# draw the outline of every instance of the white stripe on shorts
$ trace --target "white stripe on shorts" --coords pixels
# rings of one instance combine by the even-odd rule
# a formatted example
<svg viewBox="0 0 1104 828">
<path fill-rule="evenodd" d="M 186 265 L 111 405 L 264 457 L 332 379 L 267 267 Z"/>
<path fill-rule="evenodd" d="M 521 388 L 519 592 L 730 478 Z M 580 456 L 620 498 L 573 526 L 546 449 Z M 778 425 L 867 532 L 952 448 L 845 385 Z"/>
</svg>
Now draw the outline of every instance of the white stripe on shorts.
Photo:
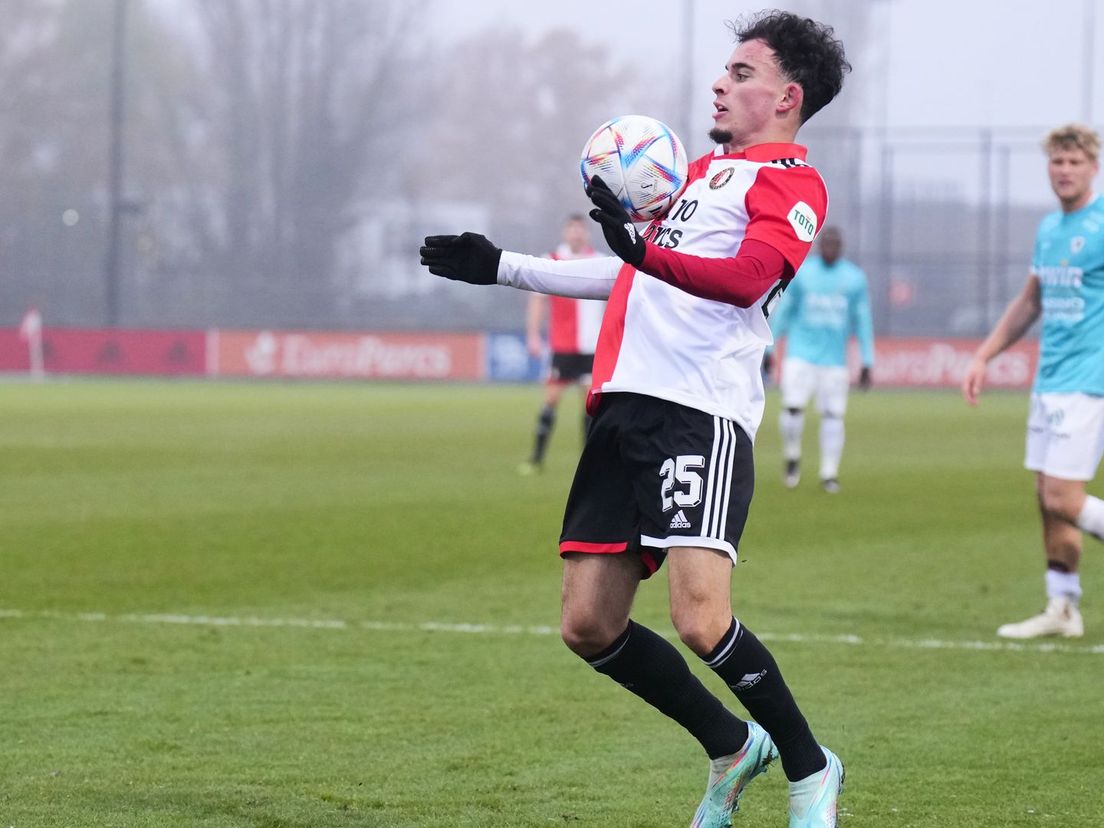
<svg viewBox="0 0 1104 828">
<path fill-rule="evenodd" d="M 721 517 L 715 537 L 723 540 L 725 537 L 730 501 L 733 470 L 737 439 L 735 432 L 735 427 L 732 421 L 725 419 L 724 425 L 728 434 L 729 450 L 724 469 L 722 505 Z"/>
<path fill-rule="evenodd" d="M 710 537 L 716 537 L 720 515 L 723 511 L 724 469 L 726 468 L 729 449 L 728 440 L 728 433 L 724 426 L 723 418 L 718 418 L 715 426 L 721 435 L 720 451 L 718 462 L 713 471 L 715 477 L 711 482 L 714 493 L 714 508 L 708 523 L 703 523 L 702 530 L 704 534 Z"/>
<path fill-rule="evenodd" d="M 702 524 L 703 531 L 708 531 L 714 498 L 715 469 L 718 457 L 721 434 L 719 427 L 720 417 L 714 415 L 714 438 L 707 471 L 707 478 L 706 496 L 702 516 Z"/>
<path fill-rule="evenodd" d="M 715 454 L 710 461 L 708 498 L 702 521 L 702 532 L 706 536 L 724 540 L 724 529 L 726 525 L 735 442 L 731 421 L 715 415 L 714 420 L 715 433 L 714 442 Z"/>
</svg>

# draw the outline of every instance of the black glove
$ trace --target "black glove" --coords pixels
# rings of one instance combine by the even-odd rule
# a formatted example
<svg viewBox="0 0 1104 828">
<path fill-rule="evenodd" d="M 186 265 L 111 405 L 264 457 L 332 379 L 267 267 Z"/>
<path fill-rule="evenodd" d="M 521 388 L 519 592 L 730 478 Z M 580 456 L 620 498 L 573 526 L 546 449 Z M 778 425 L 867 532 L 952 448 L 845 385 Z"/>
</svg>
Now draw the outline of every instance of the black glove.
<svg viewBox="0 0 1104 828">
<path fill-rule="evenodd" d="M 645 255 L 646 243 L 637 232 L 632 220 L 628 213 L 608 186 L 598 175 L 594 175 L 585 191 L 595 207 L 589 214 L 591 218 L 600 224 L 606 241 L 611 250 L 624 261 L 636 267 L 642 263 Z"/>
<path fill-rule="evenodd" d="M 861 369 L 858 382 L 860 390 L 867 391 L 872 387 L 872 381 L 871 368 L 868 366 L 863 366 Z"/>
<path fill-rule="evenodd" d="M 427 236 L 420 250 L 420 263 L 428 267 L 431 274 L 473 284 L 488 285 L 497 283 L 497 272 L 502 251 L 482 235 L 469 232 L 458 235 Z"/>
</svg>

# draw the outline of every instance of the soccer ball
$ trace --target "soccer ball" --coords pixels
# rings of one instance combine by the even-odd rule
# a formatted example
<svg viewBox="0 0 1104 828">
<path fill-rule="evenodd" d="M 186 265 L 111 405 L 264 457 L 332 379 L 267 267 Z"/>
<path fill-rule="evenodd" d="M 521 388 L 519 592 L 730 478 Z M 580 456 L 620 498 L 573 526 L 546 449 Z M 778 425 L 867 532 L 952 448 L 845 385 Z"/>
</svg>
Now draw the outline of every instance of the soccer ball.
<svg viewBox="0 0 1104 828">
<path fill-rule="evenodd" d="M 662 217 L 685 188 L 688 174 L 687 156 L 681 142 L 667 125 L 651 117 L 638 115 L 627 115 L 612 119 L 598 128 L 587 141 L 582 151 L 580 165 L 584 186 L 589 186 L 591 177 L 598 174 L 619 199 L 634 221 L 645 222 Z"/>
</svg>

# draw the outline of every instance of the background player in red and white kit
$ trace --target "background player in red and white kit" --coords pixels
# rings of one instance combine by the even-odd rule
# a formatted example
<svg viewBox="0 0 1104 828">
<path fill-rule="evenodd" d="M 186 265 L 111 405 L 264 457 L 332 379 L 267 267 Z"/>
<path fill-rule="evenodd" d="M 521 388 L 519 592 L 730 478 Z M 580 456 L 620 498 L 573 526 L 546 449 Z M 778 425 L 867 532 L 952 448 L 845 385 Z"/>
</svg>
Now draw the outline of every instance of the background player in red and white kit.
<svg viewBox="0 0 1104 828">
<path fill-rule="evenodd" d="M 567 387 L 590 379 L 597 340 L 605 305 L 603 301 L 532 293 L 527 304 L 526 336 L 529 353 L 536 357 L 543 356 L 545 344 L 542 335 L 547 314 L 547 342 L 551 353 L 549 370 L 545 385 L 545 398 L 537 419 L 532 452 L 528 460 L 518 468 L 523 475 L 541 471 L 549 439 L 555 425 L 558 404 Z M 571 215 L 564 224 L 561 243 L 549 258 L 556 260 L 571 260 L 598 256 L 590 242 L 590 230 L 583 216 Z M 584 412 L 583 434 L 588 430 L 590 416 Z"/>
<path fill-rule="evenodd" d="M 752 441 L 762 417 L 764 400 L 760 363 L 771 338 L 766 308 L 802 264 L 826 215 L 827 195 L 823 182 L 794 140 L 801 125 L 839 93 L 848 64 L 831 28 L 789 13 L 772 10 L 733 28 L 738 44 L 713 87 L 716 150 L 691 164 L 689 185 L 667 215 L 639 235 L 622 206 L 598 177 L 587 191 L 608 245 L 618 258 L 559 262 L 503 251 L 478 234 L 428 237 L 420 253 L 431 274 L 478 284 L 502 284 L 552 294 L 609 299 L 597 349 L 588 408 L 594 417 L 567 504 L 560 544 L 564 565 L 561 632 L 566 644 L 587 663 L 683 726 L 704 747 L 711 764 L 706 794 L 692 821 L 693 828 L 729 826 L 738 797 L 778 753 L 790 786 L 790 828 L 834 826 L 844 767 L 834 753 L 819 746 L 769 651 L 732 613 L 731 576 L 753 489 Z M 739 719 L 695 677 L 677 648 L 629 617 L 637 587 L 667 560 L 672 621 L 681 640 L 726 683 L 756 722 Z"/>
</svg>

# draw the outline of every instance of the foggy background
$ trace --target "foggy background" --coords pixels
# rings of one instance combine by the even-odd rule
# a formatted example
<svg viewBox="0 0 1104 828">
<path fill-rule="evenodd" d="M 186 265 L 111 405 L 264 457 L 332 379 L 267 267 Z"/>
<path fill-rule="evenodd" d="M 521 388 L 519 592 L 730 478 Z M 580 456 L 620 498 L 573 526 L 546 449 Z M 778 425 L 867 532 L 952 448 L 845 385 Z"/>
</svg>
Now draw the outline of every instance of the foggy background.
<svg viewBox="0 0 1104 828">
<path fill-rule="evenodd" d="M 711 86 L 735 45 L 724 21 L 764 8 L 758 3 L 676 0 L 517 2 L 497 0 L 0 0 L 0 326 L 13 326 L 31 303 L 41 308 L 48 325 L 86 326 L 469 330 L 522 327 L 524 294 L 452 284 L 428 275 L 416 262 L 424 234 L 478 230 L 503 247 L 542 255 L 555 246 L 564 215 L 587 209 L 578 173 L 578 151 L 597 125 L 618 114 L 647 113 L 674 126 L 694 157 L 710 150 Z M 1025 280 L 1037 220 L 1054 207 L 1039 142 L 1053 125 L 1100 118 L 1103 14 L 1096 1 L 804 0 L 778 5 L 834 24 L 854 67 L 840 98 L 812 119 L 799 136 L 830 187 L 829 223 L 842 227 L 846 253 L 870 275 L 878 334 L 973 335 L 984 333 Z"/>
</svg>

